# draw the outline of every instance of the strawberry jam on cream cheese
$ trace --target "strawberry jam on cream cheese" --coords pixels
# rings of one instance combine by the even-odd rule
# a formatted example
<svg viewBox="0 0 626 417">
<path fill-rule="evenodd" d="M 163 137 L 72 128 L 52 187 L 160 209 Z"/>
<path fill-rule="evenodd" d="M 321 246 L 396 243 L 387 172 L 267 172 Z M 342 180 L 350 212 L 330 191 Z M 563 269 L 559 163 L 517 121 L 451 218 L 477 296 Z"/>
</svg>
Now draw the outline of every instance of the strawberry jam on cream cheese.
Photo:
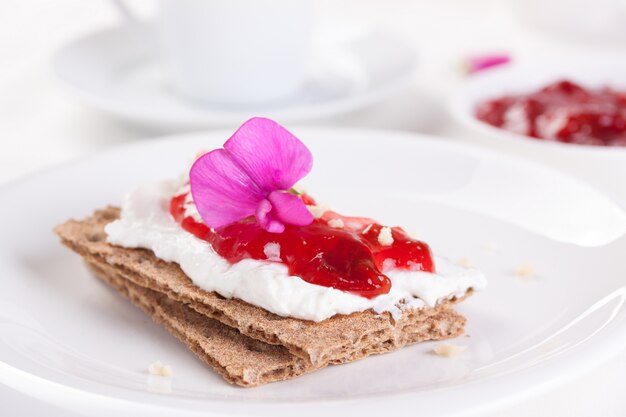
<svg viewBox="0 0 626 417">
<path fill-rule="evenodd" d="M 297 276 L 309 283 L 337 289 L 370 299 L 390 291 L 392 283 L 384 271 L 392 268 L 413 271 L 434 272 L 434 264 L 431 252 L 427 244 L 410 238 L 400 227 L 386 228 L 370 219 L 347 217 L 328 211 L 305 227 L 287 225 L 283 233 L 272 233 L 262 229 L 252 216 L 215 230 L 210 228 L 196 216 L 189 215 L 186 207 L 190 199 L 188 193 L 184 192 L 173 197 L 170 202 L 170 213 L 174 219 L 184 230 L 209 243 L 218 254 L 233 264 L 247 258 L 284 263 L 288 268 L 289 274 Z M 303 195 L 303 200 L 310 205 L 315 203 L 309 196 Z"/>
</svg>

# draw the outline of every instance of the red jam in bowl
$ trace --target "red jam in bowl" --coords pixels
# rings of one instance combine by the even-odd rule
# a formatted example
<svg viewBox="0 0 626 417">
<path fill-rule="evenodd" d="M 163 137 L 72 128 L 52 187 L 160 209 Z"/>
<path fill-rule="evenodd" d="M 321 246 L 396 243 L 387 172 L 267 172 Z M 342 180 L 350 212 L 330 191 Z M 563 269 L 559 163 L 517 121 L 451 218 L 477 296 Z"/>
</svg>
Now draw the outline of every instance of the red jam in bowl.
<svg viewBox="0 0 626 417">
<path fill-rule="evenodd" d="M 479 120 L 511 132 L 539 139 L 576 144 L 608 146 L 626 146 L 626 92 L 620 92 L 607 88 L 591 90 L 567 80 L 563 80 L 551 84 L 535 92 L 521 95 L 510 95 L 480 103 L 475 110 L 475 115 Z"/>
<path fill-rule="evenodd" d="M 398 227 L 391 228 L 392 243 L 387 239 L 379 239 L 383 226 L 369 219 L 342 216 L 329 211 L 309 225 L 302 227 L 286 225 L 285 231 L 279 234 L 267 232 L 259 226 L 253 216 L 216 230 L 185 214 L 185 199 L 188 194 L 179 194 L 170 200 L 170 213 L 183 229 L 210 243 L 216 252 L 232 264 L 247 258 L 280 262 L 287 266 L 290 274 L 297 276 L 310 283 L 333 288 L 369 298 L 388 293 L 391 287 L 391 281 L 383 272 L 390 268 L 434 272 L 434 263 L 428 244 L 410 238 L 404 230 Z M 315 204 L 310 197 L 303 195 L 303 200 L 308 204 Z"/>
</svg>

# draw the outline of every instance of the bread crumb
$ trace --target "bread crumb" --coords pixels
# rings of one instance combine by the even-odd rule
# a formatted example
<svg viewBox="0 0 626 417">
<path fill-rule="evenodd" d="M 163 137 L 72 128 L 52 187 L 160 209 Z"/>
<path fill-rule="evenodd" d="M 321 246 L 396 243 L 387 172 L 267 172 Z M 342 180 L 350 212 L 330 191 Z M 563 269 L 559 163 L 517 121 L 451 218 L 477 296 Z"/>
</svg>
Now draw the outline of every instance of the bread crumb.
<svg viewBox="0 0 626 417">
<path fill-rule="evenodd" d="M 170 365 L 165 365 L 159 360 L 158 360 L 153 363 L 149 365 L 148 370 L 149 374 L 152 375 L 160 376 L 165 377 L 172 377 L 173 375 L 172 369 L 171 369 Z"/>
<path fill-rule="evenodd" d="M 433 352 L 439 356 L 450 358 L 456 356 L 466 350 L 468 346 L 463 346 L 453 345 L 449 343 L 441 343 L 433 348 Z"/>
<path fill-rule="evenodd" d="M 457 265 L 468 268 L 474 268 L 475 266 L 474 262 L 469 258 L 467 257 L 462 257 L 457 260 Z"/>
<path fill-rule="evenodd" d="M 394 242 L 393 236 L 392 235 L 392 231 L 390 227 L 382 227 L 378 235 L 377 241 L 383 246 L 391 246 Z"/>
<path fill-rule="evenodd" d="M 387 258 L 383 261 L 382 266 L 382 272 L 390 271 L 396 267 L 396 262 L 394 259 L 390 258 Z"/>
<path fill-rule="evenodd" d="M 281 258 L 280 254 L 281 250 L 280 244 L 276 242 L 270 242 L 266 244 L 265 243 L 263 251 L 267 258 L 267 260 L 277 262 L 281 262 Z"/>
<path fill-rule="evenodd" d="M 515 274 L 517 277 L 524 278 L 528 278 L 533 276 L 535 272 L 534 267 L 530 264 L 522 264 L 515 270 Z"/>
<path fill-rule="evenodd" d="M 338 219 L 332 219 L 328 221 L 328 225 L 332 228 L 336 228 L 339 229 L 344 228 L 344 224 L 343 220 L 336 218 Z"/>
<path fill-rule="evenodd" d="M 328 208 L 328 206 L 323 204 L 319 204 L 317 205 L 308 205 L 306 206 L 313 216 L 314 218 L 318 218 L 322 217 L 325 212 Z"/>
</svg>

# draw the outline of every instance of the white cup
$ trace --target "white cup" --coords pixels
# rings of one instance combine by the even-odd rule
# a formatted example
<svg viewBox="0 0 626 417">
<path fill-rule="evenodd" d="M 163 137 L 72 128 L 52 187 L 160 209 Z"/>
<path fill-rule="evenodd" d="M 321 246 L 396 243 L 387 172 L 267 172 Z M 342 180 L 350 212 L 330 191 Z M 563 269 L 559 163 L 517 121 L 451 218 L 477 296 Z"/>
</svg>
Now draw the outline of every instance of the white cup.
<svg viewBox="0 0 626 417">
<path fill-rule="evenodd" d="M 305 80 L 310 50 L 313 19 L 312 0 L 160 0 L 157 18 L 157 37 L 161 55 L 171 86 L 182 95 L 189 98 L 215 104 L 238 105 L 265 104 L 279 101 L 295 94 Z"/>
</svg>

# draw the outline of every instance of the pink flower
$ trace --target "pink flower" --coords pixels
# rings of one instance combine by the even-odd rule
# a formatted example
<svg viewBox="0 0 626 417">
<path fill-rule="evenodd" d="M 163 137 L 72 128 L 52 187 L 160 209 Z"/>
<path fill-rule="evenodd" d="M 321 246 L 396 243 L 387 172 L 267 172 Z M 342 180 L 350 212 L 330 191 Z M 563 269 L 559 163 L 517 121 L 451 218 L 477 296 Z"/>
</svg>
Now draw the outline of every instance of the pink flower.
<svg viewBox="0 0 626 417">
<path fill-rule="evenodd" d="M 511 62 L 511 56 L 504 54 L 494 54 L 488 55 L 475 56 L 468 58 L 466 66 L 468 73 L 472 74 L 486 69 L 505 64 Z"/>
<path fill-rule="evenodd" d="M 313 158 L 311 153 L 305 145 L 287 130 L 272 120 L 256 117 L 245 122 L 225 143 L 222 149 L 216 149 L 198 158 L 190 170 L 190 183 L 193 200 L 204 222 L 212 228 L 220 228 L 252 215 L 256 216 L 257 221 L 265 230 L 275 233 L 283 233 L 286 224 L 304 226 L 313 222 L 313 217 L 300 197 L 287 191 L 299 180 L 308 174 L 312 167 Z"/>
</svg>

